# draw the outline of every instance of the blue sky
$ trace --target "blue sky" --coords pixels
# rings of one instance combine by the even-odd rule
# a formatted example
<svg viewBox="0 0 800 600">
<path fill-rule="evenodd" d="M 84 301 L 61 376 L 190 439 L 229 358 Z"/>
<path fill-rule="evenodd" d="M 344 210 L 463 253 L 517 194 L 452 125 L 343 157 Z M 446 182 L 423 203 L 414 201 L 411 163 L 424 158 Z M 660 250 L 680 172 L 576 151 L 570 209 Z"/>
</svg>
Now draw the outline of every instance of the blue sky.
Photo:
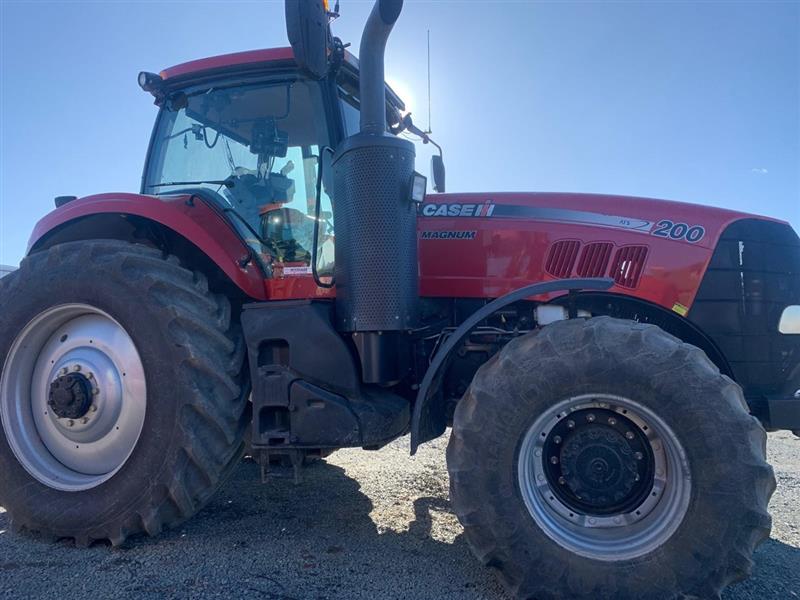
<svg viewBox="0 0 800 600">
<path fill-rule="evenodd" d="M 387 77 L 409 95 L 417 123 L 426 124 L 426 29 L 432 31 L 433 136 L 445 147 L 449 191 L 578 191 L 650 196 L 721 206 L 782 218 L 800 229 L 800 2 L 416 2 L 408 0 L 387 51 Z M 54 195 L 138 190 L 142 166 L 156 108 L 136 84 L 136 75 L 199 57 L 256 48 L 287 45 L 282 2 L 99 2 L 0 1 L 0 263 L 15 264 L 21 259 L 33 224 L 51 209 Z M 341 0 L 342 17 L 334 24 L 335 34 L 357 46 L 370 3 Z M 418 171 L 427 172 L 427 152 L 420 152 Z"/>
</svg>

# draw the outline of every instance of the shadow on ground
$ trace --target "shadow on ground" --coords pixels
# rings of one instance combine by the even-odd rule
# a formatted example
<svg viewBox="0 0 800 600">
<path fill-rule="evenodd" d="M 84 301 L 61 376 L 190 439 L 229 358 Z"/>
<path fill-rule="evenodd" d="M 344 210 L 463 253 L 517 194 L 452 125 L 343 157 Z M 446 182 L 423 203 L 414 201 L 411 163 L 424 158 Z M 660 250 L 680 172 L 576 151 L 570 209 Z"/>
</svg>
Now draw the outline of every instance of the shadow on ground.
<svg viewBox="0 0 800 600">
<path fill-rule="evenodd" d="M 322 600 L 372 598 L 436 599 L 506 599 L 492 573 L 477 565 L 455 523 L 445 492 L 423 495 L 397 481 L 387 481 L 385 490 L 371 489 L 369 498 L 343 468 L 322 462 L 309 467 L 302 485 L 294 486 L 286 471 L 262 486 L 257 465 L 245 461 L 209 506 L 188 523 L 155 539 L 136 538 L 119 550 L 102 546 L 80 551 L 67 543 L 48 544 L 32 537 L 8 534 L 8 515 L 0 512 L 0 597 L 51 597 L 56 589 L 61 597 L 174 598 L 248 597 L 281 600 Z M 755 577 L 725 593 L 725 600 L 794 598 L 800 591 L 800 550 L 771 539 L 758 551 Z M 403 529 L 384 528 L 376 523 L 391 523 L 394 509 Z"/>
<path fill-rule="evenodd" d="M 308 467 L 303 483 L 295 486 L 286 470 L 262 486 L 258 465 L 245 461 L 207 508 L 185 524 L 154 539 L 137 537 L 118 550 L 99 545 L 83 551 L 66 542 L 47 544 L 34 536 L 7 534 L 7 514 L 0 515 L 0 597 L 51 597 L 55 585 L 63 598 L 86 597 L 87 592 L 96 597 L 186 598 L 235 596 L 287 600 L 365 598 L 505 598 L 493 575 L 477 565 L 461 535 L 445 543 L 431 538 L 431 530 L 439 514 L 451 517 L 449 503 L 441 497 L 426 496 L 395 502 L 399 510 L 404 502 L 413 504 L 413 519 L 404 531 L 379 530 L 370 515 L 375 505 L 341 467 L 321 462 Z"/>
</svg>

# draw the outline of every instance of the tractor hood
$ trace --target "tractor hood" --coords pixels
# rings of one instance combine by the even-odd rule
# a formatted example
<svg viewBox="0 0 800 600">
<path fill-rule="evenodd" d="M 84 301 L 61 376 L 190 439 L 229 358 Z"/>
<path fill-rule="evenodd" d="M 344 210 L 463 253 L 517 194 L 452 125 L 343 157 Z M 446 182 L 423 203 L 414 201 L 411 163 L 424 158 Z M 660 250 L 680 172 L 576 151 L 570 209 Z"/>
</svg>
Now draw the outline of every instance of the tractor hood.
<svg viewBox="0 0 800 600">
<path fill-rule="evenodd" d="M 529 283 L 544 280 L 577 277 L 612 277 L 616 281 L 612 293 L 632 294 L 682 314 L 687 314 L 722 233 L 735 221 L 754 219 L 771 222 L 775 220 L 729 210 L 678 202 L 632 197 L 591 194 L 550 193 L 430 194 L 419 208 L 420 287 L 422 296 L 495 298 Z M 778 221 L 779 226 L 789 228 L 788 224 Z"/>
<path fill-rule="evenodd" d="M 469 218 L 491 218 L 496 225 L 502 220 L 568 224 L 575 226 L 611 229 L 668 239 L 713 249 L 723 229 L 733 221 L 744 218 L 773 219 L 725 209 L 687 203 L 647 198 L 611 195 L 537 192 L 533 193 L 460 193 L 429 195 L 420 210 L 420 217 L 436 219 L 458 219 L 461 224 L 469 223 Z M 607 235 L 612 238 L 615 232 L 609 231 Z"/>
</svg>

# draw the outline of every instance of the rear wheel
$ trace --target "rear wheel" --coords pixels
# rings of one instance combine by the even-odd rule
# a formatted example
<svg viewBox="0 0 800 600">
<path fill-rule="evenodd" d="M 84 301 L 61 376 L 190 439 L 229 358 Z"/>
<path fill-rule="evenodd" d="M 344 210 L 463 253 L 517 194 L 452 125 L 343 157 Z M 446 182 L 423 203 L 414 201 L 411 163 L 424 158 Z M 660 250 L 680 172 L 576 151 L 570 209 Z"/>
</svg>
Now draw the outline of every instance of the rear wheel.
<svg viewBox="0 0 800 600">
<path fill-rule="evenodd" d="M 205 276 L 183 268 L 177 259 L 146 247 L 110 240 L 94 240 L 59 245 L 25 259 L 20 270 L 0 280 L 0 357 L 5 357 L 0 382 L 0 504 L 9 512 L 13 528 L 40 532 L 50 537 L 73 538 L 81 546 L 101 539 L 121 544 L 129 535 L 144 531 L 153 535 L 190 517 L 207 501 L 241 457 L 247 404 L 240 383 L 244 350 L 226 298 L 209 293 Z"/>
<path fill-rule="evenodd" d="M 770 524 L 767 505 L 776 483 L 765 460 L 765 434 L 758 421 L 749 415 L 740 388 L 716 369 L 701 350 L 681 342 L 656 327 L 602 317 L 559 322 L 513 341 L 481 369 L 456 410 L 448 457 L 453 505 L 475 554 L 486 564 L 497 568 L 508 587 L 520 598 L 716 598 L 725 586 L 750 574 L 754 547 L 769 536 Z"/>
</svg>

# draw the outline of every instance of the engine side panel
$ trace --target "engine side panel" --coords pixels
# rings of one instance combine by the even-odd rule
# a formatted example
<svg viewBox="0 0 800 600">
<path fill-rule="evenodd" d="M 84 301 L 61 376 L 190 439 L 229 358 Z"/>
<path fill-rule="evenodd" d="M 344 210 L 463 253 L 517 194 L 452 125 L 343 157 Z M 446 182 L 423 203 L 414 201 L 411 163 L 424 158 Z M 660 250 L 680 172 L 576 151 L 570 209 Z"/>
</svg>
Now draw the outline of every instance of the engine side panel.
<svg viewBox="0 0 800 600">
<path fill-rule="evenodd" d="M 495 298 L 530 283 L 568 277 L 614 277 L 618 282 L 611 291 L 634 296 L 657 304 L 684 316 L 688 313 L 720 235 L 729 223 L 748 216 L 736 212 L 680 203 L 636 198 L 579 194 L 533 194 L 446 194 L 429 196 L 419 211 L 420 279 L 421 296 L 433 297 Z M 554 256 L 556 242 L 563 242 L 564 253 Z"/>
</svg>

